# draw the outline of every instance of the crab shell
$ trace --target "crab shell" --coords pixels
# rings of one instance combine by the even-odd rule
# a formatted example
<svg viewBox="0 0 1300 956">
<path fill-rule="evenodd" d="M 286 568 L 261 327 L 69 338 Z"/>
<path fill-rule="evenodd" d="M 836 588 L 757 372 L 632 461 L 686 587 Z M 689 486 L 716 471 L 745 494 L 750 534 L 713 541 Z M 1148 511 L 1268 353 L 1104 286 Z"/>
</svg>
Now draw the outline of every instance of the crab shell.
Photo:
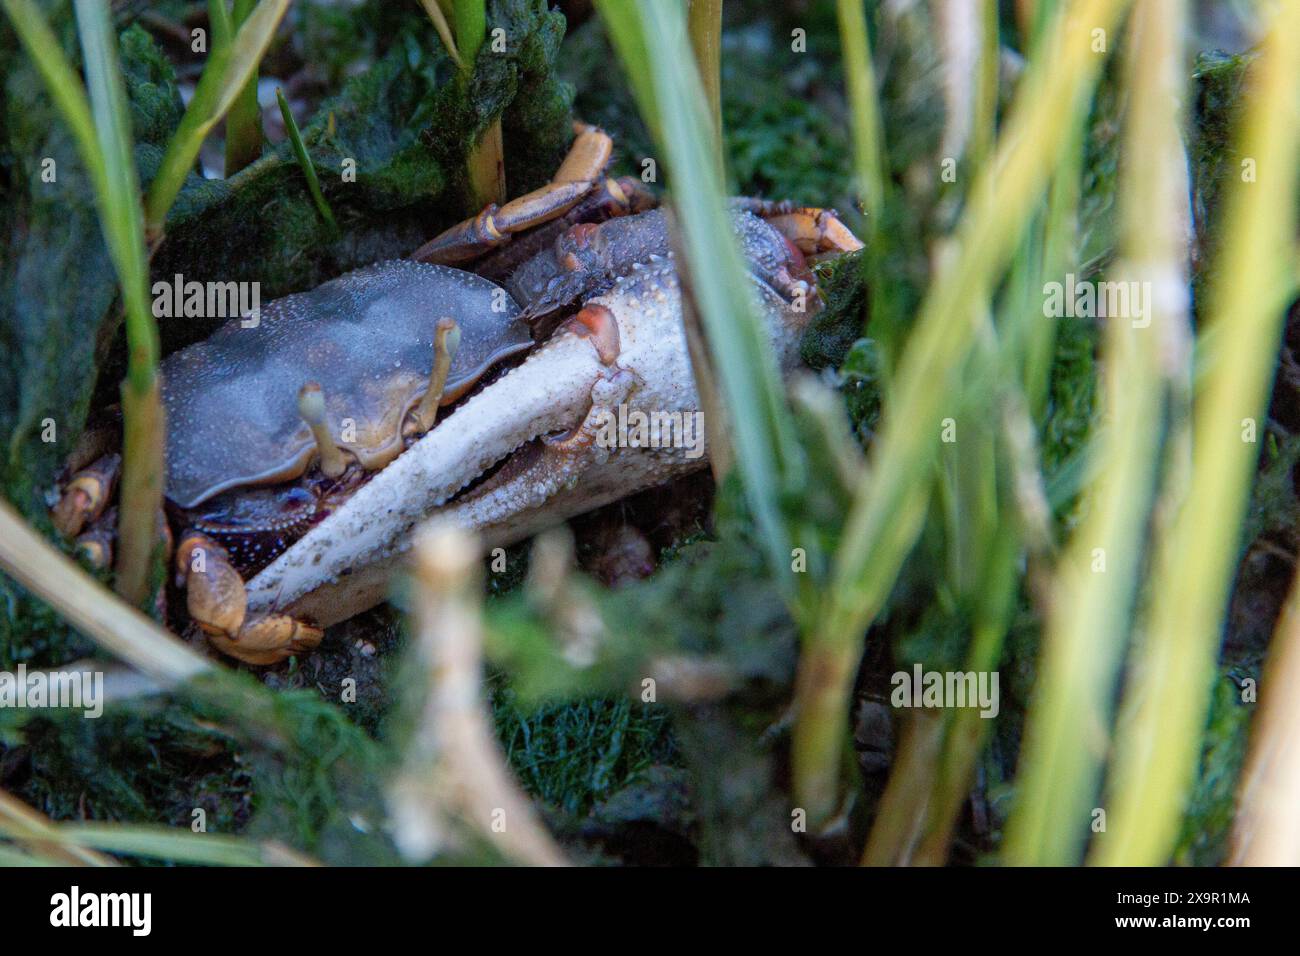
<svg viewBox="0 0 1300 956">
<path fill-rule="evenodd" d="M 421 521 L 437 516 L 478 532 L 488 546 L 512 543 L 567 518 L 707 465 L 707 458 L 691 457 L 684 448 L 638 447 L 592 450 L 591 455 L 555 454 L 537 439 L 556 432 L 578 430 L 599 402 L 617 402 L 631 412 L 692 414 L 700 410 L 683 326 L 681 289 L 672 258 L 656 257 L 618 280 L 611 291 L 588 301 L 587 308 L 605 309 L 617 324 L 618 352 L 612 363 L 592 338 L 562 331 L 502 377 L 478 393 L 249 582 L 249 607 L 260 611 L 281 610 L 328 627 L 384 600 Z M 797 366 L 799 336 L 817 306 L 815 296 L 799 306 L 786 300 L 769 281 L 786 264 L 787 243 L 774 229 L 740 230 L 752 271 L 750 276 L 776 360 L 784 372 Z M 463 494 L 457 493 L 502 459 L 509 461 L 495 477 Z"/>
<path fill-rule="evenodd" d="M 441 402 L 447 404 L 462 396 L 492 365 L 533 346 L 528 326 L 519 319 L 520 308 L 498 285 L 476 275 L 447 267 L 396 259 L 359 269 L 306 292 L 267 302 L 256 319 L 231 319 L 209 338 L 173 354 L 161 366 L 166 417 L 166 495 L 175 504 L 188 510 L 229 489 L 288 482 L 304 474 L 318 451 L 311 432 L 298 413 L 298 390 L 310 381 L 324 388 L 327 422 L 338 443 L 368 472 L 383 468 L 404 450 L 403 423 L 428 389 L 437 321 L 450 316 L 462 332 Z"/>
</svg>

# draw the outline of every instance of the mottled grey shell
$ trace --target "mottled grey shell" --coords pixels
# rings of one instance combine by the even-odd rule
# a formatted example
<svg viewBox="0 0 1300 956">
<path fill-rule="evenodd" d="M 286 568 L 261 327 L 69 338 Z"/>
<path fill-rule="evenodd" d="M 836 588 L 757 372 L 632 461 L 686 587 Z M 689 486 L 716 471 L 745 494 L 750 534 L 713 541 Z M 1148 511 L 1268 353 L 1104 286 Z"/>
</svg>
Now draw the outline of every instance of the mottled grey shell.
<svg viewBox="0 0 1300 956">
<path fill-rule="evenodd" d="M 436 322 L 447 315 L 460 325 L 461 337 L 444 394 L 444 404 L 465 392 L 492 364 L 529 347 L 533 341 L 514 301 L 492 282 L 463 270 L 396 259 L 359 269 L 304 293 L 287 296 L 262 305 L 258 325 L 246 329 L 234 318 L 209 338 L 170 355 L 161 365 L 163 403 L 166 411 L 166 495 L 179 506 L 190 507 L 231 488 L 290 480 L 303 472 L 316 453 L 311 433 L 298 415 L 298 389 L 313 380 L 323 388 L 330 431 L 368 468 L 381 467 L 402 451 L 402 426 L 407 413 L 427 391 Z M 350 418 L 355 434 L 342 434 L 345 420 Z"/>
</svg>

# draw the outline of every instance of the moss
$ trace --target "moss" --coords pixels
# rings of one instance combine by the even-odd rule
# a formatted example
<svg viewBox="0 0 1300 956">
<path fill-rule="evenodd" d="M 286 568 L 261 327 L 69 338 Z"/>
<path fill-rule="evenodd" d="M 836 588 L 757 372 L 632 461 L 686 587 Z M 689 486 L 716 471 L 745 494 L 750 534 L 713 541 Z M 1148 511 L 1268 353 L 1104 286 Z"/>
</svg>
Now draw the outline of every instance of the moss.
<svg viewBox="0 0 1300 956">
<path fill-rule="evenodd" d="M 558 165 L 570 139 L 569 114 L 573 91 L 553 73 L 564 21 L 541 0 L 512 0 L 492 5 L 493 26 L 506 30 L 506 53 L 482 52 L 470 84 L 462 83 L 431 27 L 417 18 L 394 39 L 385 55 L 323 104 L 302 132 L 307 151 L 343 234 L 334 238 L 317 214 L 289 143 L 283 143 L 227 182 L 212 184 L 191 178 L 168 219 L 168 239 L 154 260 L 154 275 L 259 282 L 263 299 L 309 288 L 350 269 L 380 259 L 402 256 L 469 213 L 463 175 L 468 148 L 499 115 L 507 145 L 507 181 L 513 195 L 543 184 Z M 220 320 L 167 322 L 162 329 L 165 351 L 209 334 Z M 344 179 L 345 168 L 355 171 L 355 183 Z"/>
<path fill-rule="evenodd" d="M 670 731 L 668 714 L 663 708 L 643 705 L 625 698 L 598 698 L 525 707 L 505 682 L 498 680 L 492 699 L 494 720 L 509 763 L 524 788 L 547 804 L 575 817 L 587 814 L 595 804 L 619 791 L 632 777 L 650 766 L 677 760 L 676 747 Z"/>
<path fill-rule="evenodd" d="M 33 721 L 23 729 L 24 744 L 15 751 L 17 768 L 4 787 L 55 820 L 87 819 L 117 822 L 155 823 L 189 829 L 195 820 L 194 810 L 203 810 L 208 832 L 238 833 L 249 820 L 251 777 L 238 763 L 230 736 L 194 718 L 186 709 L 156 700 L 127 708 L 113 708 L 94 721 L 75 715 Z"/>
<path fill-rule="evenodd" d="M 839 258 L 817 269 L 817 285 L 825 307 L 811 319 L 800 343 L 801 359 L 812 369 L 837 368 L 846 362 L 851 349 L 864 332 L 868 295 L 864 272 L 864 255 L 859 253 Z"/>
</svg>

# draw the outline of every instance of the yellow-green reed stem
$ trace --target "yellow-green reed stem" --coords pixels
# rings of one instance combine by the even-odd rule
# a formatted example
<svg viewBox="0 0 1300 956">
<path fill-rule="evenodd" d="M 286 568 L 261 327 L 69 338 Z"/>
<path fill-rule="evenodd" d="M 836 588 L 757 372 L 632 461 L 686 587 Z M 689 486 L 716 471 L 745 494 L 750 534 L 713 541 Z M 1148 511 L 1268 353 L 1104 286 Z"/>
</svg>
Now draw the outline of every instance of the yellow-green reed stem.
<svg viewBox="0 0 1300 956">
<path fill-rule="evenodd" d="M 128 105 L 119 67 L 116 38 L 107 6 L 94 0 L 78 0 L 75 6 L 98 151 L 104 165 L 107 194 L 100 201 L 101 223 L 121 284 L 128 352 L 127 376 L 122 388 L 124 443 L 119 515 L 116 589 L 128 602 L 139 605 L 149 595 L 151 564 L 157 538 L 157 523 L 162 501 L 163 446 L 162 411 L 156 375 L 159 347 L 157 327 L 147 303 L 148 269 L 139 199 L 140 192 L 132 148 Z"/>
<path fill-rule="evenodd" d="M 938 866 L 946 863 L 952 838 L 962 807 L 971 791 L 978 760 L 993 721 L 976 706 L 952 711 L 946 721 L 933 790 L 928 800 L 924 826 L 910 860 L 913 864 Z M 1016 591 L 1019 536 L 1008 524 L 1002 527 L 991 541 L 984 600 L 980 604 L 975 618 L 971 645 L 965 665 L 965 671 L 978 674 L 995 672 L 1000 658 Z"/>
<path fill-rule="evenodd" d="M 1295 812 L 1300 803 L 1300 695 L 1294 691 L 1300 684 L 1300 572 L 1294 575 L 1288 600 L 1279 617 L 1260 684 L 1259 712 L 1252 722 L 1250 753 L 1239 783 L 1230 862 L 1234 865 L 1259 866 L 1300 866 L 1300 816 Z"/>
<path fill-rule="evenodd" d="M 159 384 L 150 368 L 151 381 L 142 391 L 129 374 L 121 389 L 123 424 L 123 456 L 119 495 L 118 544 L 114 583 L 115 590 L 132 606 L 144 606 L 154 589 L 155 564 L 162 513 L 164 458 L 164 417 Z"/>
<path fill-rule="evenodd" d="M 260 106 L 258 102 L 258 71 L 255 66 L 252 74 L 239 93 L 227 115 L 225 127 L 225 175 L 229 177 L 250 164 L 260 156 L 263 140 Z M 231 19 L 234 30 L 240 28 L 247 19 L 257 0 L 235 0 Z"/>
<path fill-rule="evenodd" d="M 1130 688 L 1125 696 L 1108 787 L 1109 827 L 1091 859 L 1098 864 L 1155 865 L 1166 863 L 1177 837 L 1200 753 L 1225 608 L 1240 549 L 1241 525 L 1259 445 L 1245 439 L 1251 422 L 1259 434 L 1287 304 L 1277 293 L 1288 287 L 1296 224 L 1296 169 L 1300 154 L 1300 86 L 1294 68 L 1300 60 L 1300 3 L 1279 4 L 1252 75 L 1236 155 L 1255 161 L 1256 180 L 1232 182 L 1226 200 L 1224 241 L 1207 302 L 1208 327 L 1232 330 L 1217 338 L 1214 368 L 1202 378 L 1194 403 L 1192 469 L 1184 503 L 1157 543 L 1151 602 Z"/>
<path fill-rule="evenodd" d="M 1094 818 L 1097 788 L 1108 746 L 1112 695 L 1129 632 L 1146 545 L 1146 532 L 1155 488 L 1167 387 L 1161 360 L 1163 328 L 1185 319 L 1187 252 L 1178 203 L 1186 204 L 1186 196 L 1167 188 L 1173 164 L 1183 162 L 1178 130 L 1182 0 L 1141 0 L 1136 5 L 1129 38 L 1127 84 L 1131 95 L 1124 133 L 1126 163 L 1121 176 L 1122 252 L 1112 278 L 1156 289 L 1144 320 L 1117 314 L 1105 319 L 1104 414 L 1108 424 L 1093 446 L 1095 477 L 1087 493 L 1087 511 L 1062 555 L 1053 587 L 1034 701 L 1029 711 L 1017 782 L 1017 802 L 1003 844 L 1004 860 L 1017 865 L 1064 865 L 1076 863 Z"/>
<path fill-rule="evenodd" d="M 280 111 L 298 163 L 303 172 L 310 194 L 318 212 L 333 234 L 337 234 L 339 230 L 331 209 L 322 193 L 313 163 L 307 151 L 289 105 L 281 89 L 277 87 L 276 96 Z"/>
<path fill-rule="evenodd" d="M 1071 133 L 1066 159 L 1054 174 L 1048 193 L 1048 204 L 1043 229 L 1042 257 L 1035 265 L 1032 290 L 1039 295 L 1046 281 L 1063 281 L 1077 250 L 1078 207 L 1081 198 L 1083 143 L 1082 134 L 1086 117 L 1080 116 Z M 1039 421 L 1046 410 L 1057 337 L 1058 318 L 1043 316 L 1043 309 L 1031 306 L 1034 319 L 1027 327 L 1023 373 L 1026 397 L 1034 419 Z M 1041 299 L 1036 297 L 1033 306 L 1040 305 Z"/>
<path fill-rule="evenodd" d="M 453 20 L 457 45 L 466 64 L 473 64 L 486 35 L 486 0 L 453 0 Z"/>
<path fill-rule="evenodd" d="M 499 118 L 492 122 L 483 135 L 472 147 L 467 158 L 467 178 L 470 194 L 470 208 L 474 213 L 492 203 L 503 203 L 507 197 L 501 128 Z M 456 45 L 460 56 L 462 81 L 468 82 L 486 36 L 486 0 L 454 0 L 452 14 Z"/>
<path fill-rule="evenodd" d="M 722 120 L 721 107 L 721 54 L 722 0 L 688 0 L 688 30 L 695 59 L 716 138 L 716 159 L 720 172 L 723 168 L 721 148 Z"/>
<path fill-rule="evenodd" d="M 857 185 L 871 235 L 863 238 L 870 246 L 879 226 L 879 218 L 884 199 L 884 146 L 875 75 L 871 56 L 863 4 L 854 0 L 837 0 L 837 10 L 843 62 L 851 112 L 850 123 L 853 135 L 855 174 L 858 181 Z"/>
<path fill-rule="evenodd" d="M 232 107 L 246 86 L 274 37 L 276 29 L 291 0 L 261 0 L 228 42 L 214 42 L 193 96 L 168 144 L 158 171 L 150 186 L 145 202 L 146 234 L 152 248 L 161 240 L 166 216 L 185 179 L 192 171 L 203 142 L 209 131 Z"/>
<path fill-rule="evenodd" d="M 848 515 L 825 607 L 800 664 L 793 752 L 795 803 L 805 809 L 811 826 L 820 826 L 832 817 L 839 800 L 839 756 L 845 744 L 849 692 L 867 626 L 882 605 L 923 524 L 929 487 L 925 479 L 941 436 L 941 420 L 951 393 L 935 384 L 952 380 L 968 356 L 977 331 L 988 319 L 975 305 L 994 283 L 1018 241 L 1058 160 L 1070 121 L 1085 105 L 1104 57 L 1091 49 L 1092 30 L 1112 28 L 1127 5 L 1126 0 L 1075 0 L 1056 17 L 1046 54 L 1028 67 L 992 161 L 977 173 L 967 210 L 957 230 L 953 255 L 942 264 L 922 306 L 902 357 L 867 475 Z"/>
<path fill-rule="evenodd" d="M 721 102 L 721 54 L 722 0 L 687 0 L 687 26 L 696 66 L 711 119 L 710 150 L 720 182 L 727 181 L 722 137 L 723 129 Z M 704 332 L 691 302 L 689 283 L 684 289 L 683 323 L 686 330 L 687 344 L 702 409 L 707 419 L 722 420 L 723 405 L 717 389 L 717 376 L 706 345 Z M 724 433 L 714 431 L 719 440 L 710 448 L 710 466 L 716 482 L 723 483 L 734 465 L 734 456 Z"/>
<path fill-rule="evenodd" d="M 692 296 L 707 336 L 730 431 L 730 441 L 778 588 L 798 615 L 800 588 L 810 576 L 790 574 L 791 530 L 781 506 L 783 491 L 804 486 L 803 464 L 776 364 L 761 325 L 726 210 L 722 181 L 707 149 L 711 133 L 707 110 L 687 45 L 683 12 L 675 3 L 640 4 L 629 0 L 601 0 L 596 4 L 632 85 L 639 106 L 672 177 L 670 181 L 684 260 L 704 265 L 689 272 Z"/>
<path fill-rule="evenodd" d="M 979 521 L 968 519 L 970 543 L 965 562 L 980 573 L 979 580 L 963 585 L 962 598 L 973 606 L 972 635 L 964 670 L 974 674 L 996 672 L 1014 603 L 1022 554 L 1028 551 L 1032 561 L 1050 546 L 1048 509 L 1043 501 L 1038 451 L 1027 401 L 1013 383 L 1022 369 L 1025 346 L 1045 321 L 1038 306 L 1041 297 L 1040 258 L 1042 231 L 1036 223 L 1020 246 L 1000 306 L 999 337 L 981 336 L 981 374 L 969 388 L 974 394 L 988 396 L 980 410 L 992 421 L 1000 421 L 1004 466 L 999 467 L 992 449 L 963 471 L 978 472 L 978 465 L 998 479 L 997 502 L 972 510 Z M 931 782 L 932 791 L 920 806 L 925 815 L 916 846 L 910 850 L 910 862 L 920 865 L 944 865 L 958 818 L 971 789 L 976 769 L 992 721 L 976 707 L 951 711 L 944 724 L 938 768 Z M 1077 169 L 1078 156 L 1066 155 L 1054 176 L 1059 179 L 1065 169 Z M 981 433 L 974 444 L 983 448 L 987 443 Z M 960 574 L 950 573 L 951 580 L 961 581 Z M 983 379 L 992 380 L 982 389 Z"/>
<path fill-rule="evenodd" d="M 159 348 L 156 326 L 147 304 L 147 266 L 126 100 L 118 66 L 115 38 L 106 5 L 79 0 L 76 9 L 90 98 L 38 8 L 28 0 L 4 0 L 5 8 L 71 132 L 94 187 L 101 228 L 121 286 L 128 345 L 128 370 L 122 393 L 125 431 L 123 476 L 120 500 L 118 591 L 136 604 L 146 596 L 158 514 L 161 504 L 162 445 L 161 412 L 155 373 Z"/>
<path fill-rule="evenodd" d="M 210 27 L 212 35 L 212 46 L 214 50 L 222 46 L 228 46 L 232 41 L 236 26 L 232 20 L 226 0 L 208 0 L 207 5 Z"/>
<path fill-rule="evenodd" d="M 905 712 L 896 758 L 872 830 L 871 836 L 861 858 L 861 866 L 908 865 L 912 860 L 912 852 L 920 836 L 920 827 L 928 809 L 924 803 L 918 806 L 918 798 L 929 794 L 938 761 L 945 719 L 941 711 L 915 709 Z"/>
<path fill-rule="evenodd" d="M 963 606 L 972 608 L 972 639 L 965 670 L 984 674 L 996 669 L 1015 585 L 1020 536 L 1017 526 L 1001 512 L 1014 513 L 1014 499 L 1008 494 L 999 495 L 996 426 L 1002 390 L 1015 392 L 1012 385 L 996 385 L 1003 366 L 1011 364 L 998 350 L 991 335 L 981 335 L 979 352 L 965 381 L 971 410 L 980 415 L 980 425 L 966 430 L 964 439 L 945 446 L 936 497 L 942 509 L 947 552 L 945 587 Z M 929 755 L 922 763 L 925 771 L 913 770 L 897 785 L 892 775 L 862 858 L 866 863 L 941 865 L 945 860 L 952 829 L 968 793 L 987 723 L 975 709 L 946 712 L 941 721 L 924 724 L 925 732 L 912 735 L 908 743 Z M 964 422 L 970 421 L 970 411 L 957 416 Z M 1015 407 L 1022 407 L 1022 400 L 1015 396 Z"/>
<path fill-rule="evenodd" d="M 20 844 L 39 857 L 55 865 L 74 866 L 115 866 L 115 861 L 92 850 L 74 846 L 66 847 L 60 845 L 56 837 L 57 826 L 43 814 L 4 791 L 0 789 L 0 835 Z"/>
<path fill-rule="evenodd" d="M 459 71 L 464 71 L 466 68 L 460 54 L 446 13 L 437 0 L 421 0 L 421 4 L 432 21 L 447 52 Z"/>
<path fill-rule="evenodd" d="M 1017 23 L 1021 36 L 1022 45 L 1024 49 L 1031 49 L 1041 35 L 1046 20 L 1049 13 L 1048 5 L 1040 0 L 1016 0 L 1015 6 Z"/>
<path fill-rule="evenodd" d="M 65 619 L 96 644 L 167 687 L 178 684 L 213 669 L 214 665 L 133 607 L 127 605 L 32 530 L 7 503 L 0 501 L 0 569 L 55 609 Z"/>
<path fill-rule="evenodd" d="M 980 0 L 981 49 L 979 65 L 976 80 L 974 117 L 971 138 L 967 153 L 967 161 L 972 168 L 980 168 L 992 148 L 996 131 L 1000 68 L 1000 46 L 998 0 Z"/>
</svg>

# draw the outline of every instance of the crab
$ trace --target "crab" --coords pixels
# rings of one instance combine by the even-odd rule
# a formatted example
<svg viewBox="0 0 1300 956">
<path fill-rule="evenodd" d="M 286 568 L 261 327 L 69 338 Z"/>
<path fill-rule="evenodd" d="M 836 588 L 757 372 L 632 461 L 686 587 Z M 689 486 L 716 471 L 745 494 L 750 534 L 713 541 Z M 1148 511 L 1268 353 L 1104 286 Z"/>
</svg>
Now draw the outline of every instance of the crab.
<svg viewBox="0 0 1300 956">
<path fill-rule="evenodd" d="M 576 123 L 574 145 L 549 185 L 453 226 L 405 259 L 378 263 L 264 305 L 256 322 L 234 318 L 209 338 L 169 355 L 160 368 L 166 423 L 164 541 L 175 542 L 172 566 L 190 618 L 218 650 L 252 665 L 269 665 L 317 647 L 327 626 L 383 601 L 417 524 L 436 512 L 479 530 L 492 545 L 515 542 L 545 526 L 708 463 L 677 448 L 611 448 L 597 432 L 630 403 L 662 414 L 699 409 L 686 349 L 669 217 L 636 180 L 605 178 L 613 143 L 602 130 Z M 730 209 L 779 359 L 790 367 L 797 333 L 818 303 L 805 257 L 837 254 L 861 247 L 833 211 L 741 198 Z M 120 457 L 110 452 L 72 475 L 53 510 L 54 525 L 97 563 L 111 563 L 112 494 Z"/>
</svg>

